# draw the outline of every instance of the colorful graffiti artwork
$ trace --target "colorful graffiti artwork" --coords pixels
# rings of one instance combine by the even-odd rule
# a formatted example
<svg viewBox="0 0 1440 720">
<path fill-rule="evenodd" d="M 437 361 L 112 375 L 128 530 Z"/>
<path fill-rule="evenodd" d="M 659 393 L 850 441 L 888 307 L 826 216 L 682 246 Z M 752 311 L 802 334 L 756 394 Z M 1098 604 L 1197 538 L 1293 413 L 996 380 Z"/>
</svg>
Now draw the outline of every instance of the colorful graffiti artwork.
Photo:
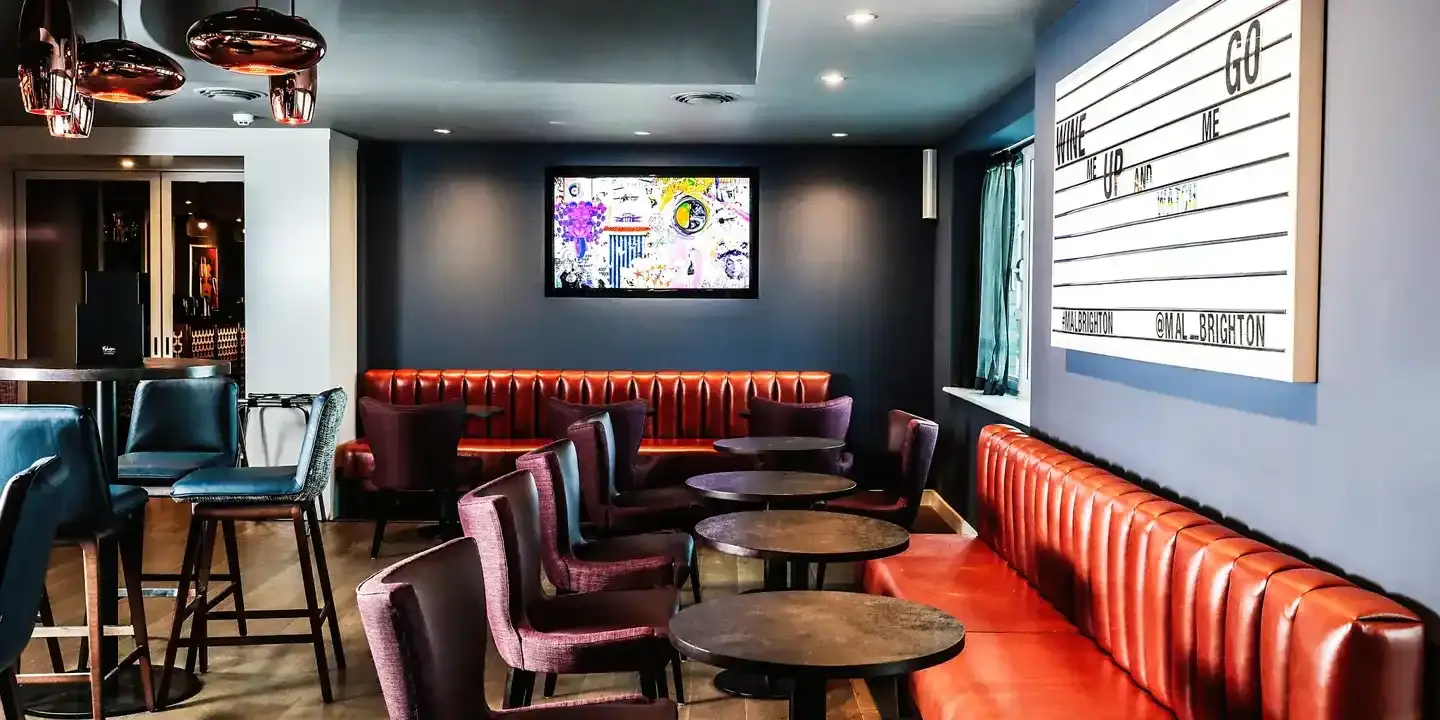
<svg viewBox="0 0 1440 720">
<path fill-rule="evenodd" d="M 656 291 L 685 290 L 749 290 L 751 286 L 751 177 L 668 177 L 652 175 L 593 177 L 555 176 L 553 189 L 554 209 L 552 249 L 553 287 L 569 289 Z"/>
</svg>

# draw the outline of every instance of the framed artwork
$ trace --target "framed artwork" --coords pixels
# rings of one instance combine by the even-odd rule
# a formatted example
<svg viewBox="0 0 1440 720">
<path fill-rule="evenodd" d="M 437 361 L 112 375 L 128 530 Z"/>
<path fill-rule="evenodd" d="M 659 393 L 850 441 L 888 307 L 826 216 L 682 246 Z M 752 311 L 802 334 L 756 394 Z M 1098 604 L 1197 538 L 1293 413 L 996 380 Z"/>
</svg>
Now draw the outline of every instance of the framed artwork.
<svg viewBox="0 0 1440 720">
<path fill-rule="evenodd" d="M 757 180 L 754 168 L 654 167 L 550 168 L 547 185 L 546 292 L 547 296 L 754 298 L 758 296 L 758 234 L 755 220 Z"/>
<path fill-rule="evenodd" d="M 191 245 L 190 250 L 189 272 L 190 278 L 190 297 L 195 298 L 206 298 L 211 309 L 219 306 L 218 259 L 218 247 L 212 246 Z"/>
</svg>

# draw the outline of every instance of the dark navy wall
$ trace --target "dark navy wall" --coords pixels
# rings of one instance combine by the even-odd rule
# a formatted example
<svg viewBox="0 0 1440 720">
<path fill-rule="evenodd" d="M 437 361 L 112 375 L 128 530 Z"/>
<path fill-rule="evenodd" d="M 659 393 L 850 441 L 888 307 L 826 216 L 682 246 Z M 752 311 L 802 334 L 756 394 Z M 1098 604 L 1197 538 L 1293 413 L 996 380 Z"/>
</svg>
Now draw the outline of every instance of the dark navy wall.
<svg viewBox="0 0 1440 720">
<path fill-rule="evenodd" d="M 362 363 L 365 367 L 637 369 L 823 369 L 837 374 L 835 390 L 856 396 L 852 438 L 863 448 L 883 444 L 883 417 L 890 407 L 930 411 L 934 222 L 921 219 L 921 156 L 919 148 L 605 146 L 416 143 L 364 145 L 362 263 Z M 545 298 L 543 290 L 548 165 L 749 165 L 759 169 L 760 297 L 756 300 Z"/>
<path fill-rule="evenodd" d="M 1440 208 L 1433 178 L 1440 161 L 1440 84 L 1435 81 L 1440 55 L 1433 28 L 1440 27 L 1440 3 L 1435 0 L 1329 0 L 1318 384 L 1295 386 L 1052 349 L 1043 330 L 1035 339 L 1033 427 L 1126 468 L 1338 569 L 1432 609 L 1440 609 L 1440 566 L 1433 549 L 1440 540 L 1440 441 L 1436 440 L 1440 401 L 1440 337 L 1432 323 L 1440 292 L 1434 269 L 1440 265 Z M 1171 3 L 1165 0 L 1085 0 L 1039 38 L 1036 86 L 1037 162 L 1053 166 L 1054 83 Z M 1042 172 L 1036 182 L 1036 308 L 1049 308 L 1052 177 Z"/>
</svg>

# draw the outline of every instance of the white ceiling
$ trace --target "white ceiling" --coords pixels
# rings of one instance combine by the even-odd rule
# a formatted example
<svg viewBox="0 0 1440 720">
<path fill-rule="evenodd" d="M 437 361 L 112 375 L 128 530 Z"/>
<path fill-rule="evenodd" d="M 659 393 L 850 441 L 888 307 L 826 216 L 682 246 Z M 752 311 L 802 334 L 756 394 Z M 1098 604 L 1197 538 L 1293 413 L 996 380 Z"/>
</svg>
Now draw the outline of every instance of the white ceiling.
<svg viewBox="0 0 1440 720">
<path fill-rule="evenodd" d="M 649 131 L 648 142 L 835 142 L 832 132 L 847 132 L 851 143 L 928 142 L 940 138 L 1033 71 L 1034 32 L 1073 5 L 1075 0 L 595 0 L 299 0 L 296 9 L 326 35 L 330 50 L 321 66 L 317 124 L 367 139 L 438 139 L 432 128 L 452 128 L 451 140 L 636 141 L 635 130 Z M 184 52 L 183 32 L 198 16 L 244 3 L 240 0 L 126 0 L 124 14 L 129 38 L 170 52 L 185 67 L 189 80 L 179 95 L 147 106 L 101 105 L 99 125 L 228 126 L 233 111 L 254 113 L 257 127 L 271 125 L 264 99 L 237 105 L 202 99 L 192 91 L 209 85 L 265 90 L 264 79 L 234 75 L 205 65 Z M 72 0 L 81 30 L 92 40 L 115 35 L 115 0 Z M 741 99 L 721 107 L 686 107 L 669 99 L 673 93 L 724 90 Z M 12 79 L 0 81 L 0 97 L 8 91 L 14 102 L 0 102 L 0 123 L 37 123 L 21 111 Z M 880 17 L 867 27 L 855 28 L 844 17 L 862 7 Z M 848 77 L 840 89 L 825 88 L 818 76 L 833 69 Z M 2 0 L 0 9 L 18 18 L 19 0 Z M 267 0 L 261 4 L 284 11 L 289 3 Z M 13 36 L 0 34 L 0 45 L 13 47 Z"/>
</svg>

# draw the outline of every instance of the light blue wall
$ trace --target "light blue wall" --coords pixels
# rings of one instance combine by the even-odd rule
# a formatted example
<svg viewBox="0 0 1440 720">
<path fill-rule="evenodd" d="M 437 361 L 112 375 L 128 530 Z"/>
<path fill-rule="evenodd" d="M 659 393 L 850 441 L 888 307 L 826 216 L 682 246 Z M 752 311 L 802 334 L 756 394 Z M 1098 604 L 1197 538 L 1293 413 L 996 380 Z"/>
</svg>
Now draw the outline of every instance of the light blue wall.
<svg viewBox="0 0 1440 720">
<path fill-rule="evenodd" d="M 1318 384 L 1294 386 L 1051 349 L 1043 330 L 1035 339 L 1034 428 L 1143 476 L 1284 544 L 1430 608 L 1440 608 L 1440 520 L 1440 337 L 1435 320 L 1440 301 L 1440 191 L 1434 178 L 1440 163 L 1440 54 L 1440 0 L 1329 0 Z M 1054 82 L 1169 5 L 1169 0 L 1085 0 L 1039 38 L 1036 87 L 1037 160 L 1040 167 L 1053 166 Z M 1036 308 L 1049 308 L 1052 176 L 1041 174 L 1036 182 Z M 1043 310 L 1034 326 L 1048 327 Z"/>
</svg>

